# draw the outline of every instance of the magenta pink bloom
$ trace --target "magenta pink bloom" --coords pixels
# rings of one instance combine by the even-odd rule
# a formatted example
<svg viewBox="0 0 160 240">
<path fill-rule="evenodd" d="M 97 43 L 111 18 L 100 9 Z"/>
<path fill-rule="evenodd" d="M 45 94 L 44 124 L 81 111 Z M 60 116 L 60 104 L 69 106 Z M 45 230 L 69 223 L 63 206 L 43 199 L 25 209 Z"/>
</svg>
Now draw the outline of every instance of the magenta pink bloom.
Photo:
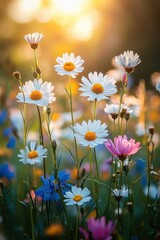
<svg viewBox="0 0 160 240">
<path fill-rule="evenodd" d="M 85 240 L 93 239 L 94 240 L 111 240 L 112 238 L 111 234 L 114 232 L 115 228 L 115 223 L 114 225 L 112 221 L 107 222 L 109 223 L 107 224 L 106 225 L 106 221 L 105 217 L 101 217 L 101 219 L 97 219 L 91 218 L 87 221 L 88 231 L 85 230 L 81 228 L 80 227 L 80 231 L 84 234 Z"/>
<path fill-rule="evenodd" d="M 125 160 L 127 156 L 135 154 L 141 147 L 140 146 L 140 142 L 135 143 L 135 141 L 132 137 L 129 141 L 126 136 L 127 135 L 122 136 L 124 137 L 120 136 L 114 138 L 114 143 L 110 138 L 105 144 L 106 148 L 115 156 L 118 156 L 121 161 L 123 161 Z"/>
</svg>

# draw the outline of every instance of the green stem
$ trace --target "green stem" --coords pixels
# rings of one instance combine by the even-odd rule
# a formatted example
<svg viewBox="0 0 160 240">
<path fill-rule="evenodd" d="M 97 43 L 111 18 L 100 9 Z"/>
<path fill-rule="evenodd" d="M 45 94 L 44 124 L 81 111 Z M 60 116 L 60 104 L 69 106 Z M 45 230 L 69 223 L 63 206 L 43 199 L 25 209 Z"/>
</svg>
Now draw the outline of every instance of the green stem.
<svg viewBox="0 0 160 240">
<path fill-rule="evenodd" d="M 96 212 L 97 218 L 99 214 L 98 211 L 98 198 L 96 188 L 96 182 L 94 182 L 93 167 L 93 163 L 92 158 L 93 160 L 92 155 L 92 151 L 90 151 L 90 159 L 89 157 L 90 161 L 90 165 L 91 177 L 92 186 L 92 190 L 94 197 L 94 198 L 96 205 Z M 98 185 L 98 180 L 97 183 Z"/>
<path fill-rule="evenodd" d="M 27 132 L 26 119 L 26 110 L 25 95 L 23 89 L 23 84 L 21 79 L 18 80 L 20 87 L 20 88 L 22 92 L 24 101 L 23 114 L 23 120 L 24 134 L 23 132 L 24 138 L 24 147 L 26 147 Z"/>
<path fill-rule="evenodd" d="M 38 115 L 39 121 L 39 139 L 40 145 L 44 146 L 42 145 L 44 145 L 43 136 L 42 127 L 42 123 L 40 111 L 39 107 L 37 106 Z M 47 201 L 46 202 L 46 210 L 47 216 L 48 226 L 50 226 L 50 222 L 49 211 L 49 205 Z M 46 164 L 45 160 L 47 159 L 43 158 L 43 167 L 44 177 L 46 180 Z M 43 202 L 41 207 L 42 209 L 43 204 Z"/>
<path fill-rule="evenodd" d="M 95 162 L 96 164 L 96 168 L 97 178 L 99 181 L 99 174 L 98 163 L 96 153 L 96 151 L 95 146 L 93 150 Z"/>
<path fill-rule="evenodd" d="M 32 240 L 35 240 L 34 225 L 33 217 L 32 204 L 32 200 L 31 198 L 29 204 L 30 208 L 30 212 L 31 224 Z M 29 195 L 30 193 L 31 188 L 30 185 L 30 179 L 29 174 L 30 176 L 29 171 L 29 165 L 28 167 L 28 176 L 29 190 Z"/>
<path fill-rule="evenodd" d="M 96 120 L 97 110 L 97 99 L 95 99 L 94 104 L 94 109 L 93 120 Z"/>
<path fill-rule="evenodd" d="M 152 162 L 153 164 L 153 154 L 154 144 L 152 140 L 153 135 L 151 135 L 150 140 L 148 142 L 148 162 L 147 160 L 148 164 L 148 186 L 147 197 L 145 206 L 144 211 L 143 218 L 142 216 L 142 221 L 138 230 L 137 235 L 139 235 L 143 224 L 144 223 L 145 215 L 147 210 L 149 199 L 150 185 L 151 177 L 151 173 L 150 175 L 151 167 L 150 169 Z M 150 148 L 151 146 L 151 150 Z"/>
<path fill-rule="evenodd" d="M 72 239 L 72 230 L 68 216 L 65 205 L 63 200 L 63 196 L 61 188 L 59 178 L 58 181 L 59 191 L 61 199 L 64 212 L 64 213 L 66 217 L 67 223 L 70 231 L 71 237 Z"/>
<path fill-rule="evenodd" d="M 109 187 L 109 193 L 107 206 L 104 214 L 106 215 L 108 213 L 109 209 L 110 202 L 111 194 L 112 180 L 113 166 L 113 154 L 112 156 L 112 161 L 111 174 L 110 182 Z"/>
<path fill-rule="evenodd" d="M 46 118 L 46 112 L 45 114 L 46 121 L 47 123 L 47 127 L 49 138 L 51 150 L 52 158 L 53 159 L 54 171 L 55 179 L 57 179 L 58 173 L 57 174 L 58 171 L 57 166 L 56 151 L 56 146 L 54 149 L 52 143 L 53 143 L 52 136 L 51 138 L 51 133 L 49 125 L 49 114 L 47 114 L 48 117 Z"/>
<path fill-rule="evenodd" d="M 75 136 L 74 133 L 75 135 L 74 124 L 74 120 L 73 111 L 73 107 L 72 92 L 72 88 L 71 90 L 72 85 L 70 75 L 69 77 L 70 85 L 69 89 L 70 93 L 69 91 L 70 106 L 71 118 L 72 125 L 72 129 L 74 137 L 74 142 L 76 155 L 76 159 L 77 175 L 77 181 L 79 187 L 79 167 L 78 152 L 77 141 Z"/>
<path fill-rule="evenodd" d="M 124 93 L 125 93 L 125 86 L 123 83 L 123 88 L 121 89 L 120 102 L 119 107 L 118 120 L 118 133 L 119 135 L 121 131 L 120 130 L 120 114 L 122 102 Z"/>
<path fill-rule="evenodd" d="M 79 233 L 79 206 L 75 206 L 77 207 L 77 215 L 76 228 L 75 236 L 75 240 L 79 239 L 79 235 L 78 237 Z"/>
<path fill-rule="evenodd" d="M 113 132 L 113 135 L 114 137 L 116 133 L 115 129 L 116 131 L 115 120 L 114 118 Z"/>
<path fill-rule="evenodd" d="M 37 106 L 38 115 L 39 121 L 39 139 L 40 145 L 44 146 L 42 145 L 44 145 L 43 140 L 42 124 L 41 116 L 39 107 Z M 46 178 L 46 169 L 45 158 L 43 158 L 43 164 L 44 178 Z"/>
<path fill-rule="evenodd" d="M 39 78 L 41 78 L 41 74 L 39 73 L 37 73 L 37 69 L 38 67 L 39 69 L 38 62 L 36 54 L 36 49 L 34 49 L 34 54 L 35 68 L 36 72 L 38 75 Z"/>
<path fill-rule="evenodd" d="M 124 132 L 124 136 L 126 134 L 128 126 L 128 120 L 126 120 L 126 126 Z"/>
</svg>

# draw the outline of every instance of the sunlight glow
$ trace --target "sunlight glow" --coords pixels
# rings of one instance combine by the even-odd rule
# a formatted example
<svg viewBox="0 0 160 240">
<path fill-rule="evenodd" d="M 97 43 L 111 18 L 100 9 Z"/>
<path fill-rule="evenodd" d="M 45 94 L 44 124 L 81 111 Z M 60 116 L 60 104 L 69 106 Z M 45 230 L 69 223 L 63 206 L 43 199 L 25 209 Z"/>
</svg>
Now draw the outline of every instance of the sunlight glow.
<svg viewBox="0 0 160 240">
<path fill-rule="evenodd" d="M 88 15 L 83 16 L 75 22 L 75 23 L 72 27 L 72 28 L 68 30 L 68 35 L 72 38 L 83 41 L 87 41 L 88 40 L 93 36 L 94 32 L 98 25 L 100 21 L 100 15 L 97 11 L 93 11 Z"/>
<path fill-rule="evenodd" d="M 39 10 L 41 5 L 41 0 L 16 0 L 18 1 L 14 1 L 9 5 L 8 10 L 8 12 L 11 18 L 16 21 L 19 22 L 25 23 L 30 22 L 35 15 Z"/>
<path fill-rule="evenodd" d="M 67 0 L 67 3 L 66 0 L 52 0 L 53 4 L 53 6 L 55 10 L 56 13 L 62 15 L 64 14 L 69 15 L 76 15 L 82 11 L 87 2 L 87 0 Z"/>
</svg>

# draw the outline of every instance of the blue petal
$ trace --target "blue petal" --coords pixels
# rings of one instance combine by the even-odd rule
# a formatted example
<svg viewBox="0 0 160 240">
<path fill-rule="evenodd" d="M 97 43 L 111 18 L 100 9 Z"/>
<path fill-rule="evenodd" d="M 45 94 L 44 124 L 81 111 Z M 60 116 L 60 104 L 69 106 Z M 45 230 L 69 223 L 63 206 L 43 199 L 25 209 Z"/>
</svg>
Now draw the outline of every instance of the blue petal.
<svg viewBox="0 0 160 240">
<path fill-rule="evenodd" d="M 0 110 L 0 125 L 4 123 L 6 121 L 7 117 L 7 111 L 6 110 L 2 110 L 1 112 Z"/>
<path fill-rule="evenodd" d="M 9 137 L 12 133 L 13 129 L 10 127 L 6 128 L 3 130 L 3 136 L 5 137 Z"/>
<path fill-rule="evenodd" d="M 16 146 L 16 140 L 14 136 L 12 134 L 12 137 L 11 135 L 7 144 L 7 148 L 15 148 Z"/>
</svg>

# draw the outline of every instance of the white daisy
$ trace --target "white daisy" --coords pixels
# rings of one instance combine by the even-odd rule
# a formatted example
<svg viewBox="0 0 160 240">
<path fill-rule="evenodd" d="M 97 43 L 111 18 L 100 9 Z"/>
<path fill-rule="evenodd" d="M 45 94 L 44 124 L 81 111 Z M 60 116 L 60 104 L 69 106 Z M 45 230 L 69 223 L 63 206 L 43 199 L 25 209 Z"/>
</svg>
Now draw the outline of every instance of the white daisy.
<svg viewBox="0 0 160 240">
<path fill-rule="evenodd" d="M 20 155 L 19 153 L 18 156 L 20 159 L 19 161 L 25 164 L 29 164 L 33 165 L 33 164 L 41 162 L 42 160 L 44 160 L 42 159 L 47 157 L 47 150 L 45 147 L 44 149 L 42 145 L 38 145 L 36 148 L 36 142 L 30 142 L 30 147 L 26 146 L 25 149 L 21 149 L 20 151 Z"/>
<path fill-rule="evenodd" d="M 124 185 L 121 189 L 117 189 L 117 188 L 113 190 L 112 191 L 115 197 L 120 199 L 120 198 L 124 197 L 124 198 L 128 197 L 128 192 L 131 193 L 131 191 L 125 188 L 125 187 Z"/>
<path fill-rule="evenodd" d="M 101 126 L 101 121 L 99 120 L 94 120 L 93 123 L 90 119 L 87 124 L 87 122 L 85 121 L 82 122 L 82 125 L 81 125 L 77 123 L 74 127 L 75 132 L 75 136 L 80 144 L 84 146 L 89 146 L 92 148 L 93 148 L 99 144 L 103 144 L 106 140 L 106 138 L 108 135 L 108 130 L 106 130 L 107 126 L 106 124 L 102 124 Z"/>
<path fill-rule="evenodd" d="M 156 90 L 160 92 L 160 83 L 159 81 L 156 85 Z"/>
<path fill-rule="evenodd" d="M 64 196 L 66 199 L 63 201 L 67 204 L 65 205 L 74 205 L 76 204 L 80 206 L 84 204 L 83 203 L 90 201 L 91 197 L 88 195 L 90 195 L 90 191 L 86 187 L 83 189 L 79 187 L 78 189 L 76 186 L 73 186 L 71 190 L 71 191 L 66 192 Z"/>
<path fill-rule="evenodd" d="M 38 44 L 44 36 L 42 33 L 35 32 L 35 33 L 25 35 L 24 38 L 31 46 L 31 48 L 36 49 L 38 46 Z"/>
<path fill-rule="evenodd" d="M 124 113 L 130 114 L 134 111 L 131 109 L 126 105 L 122 104 L 121 106 L 121 110 L 120 111 Z"/>
<path fill-rule="evenodd" d="M 119 104 L 106 104 L 106 107 L 104 109 L 105 113 L 110 114 L 118 114 L 119 112 Z"/>
<path fill-rule="evenodd" d="M 54 93 L 52 92 L 54 88 L 54 87 L 51 82 L 42 82 L 42 79 L 36 80 L 38 79 L 34 79 L 32 82 L 31 80 L 27 82 L 26 81 L 22 88 L 20 86 L 19 88 L 21 92 L 17 94 L 17 101 L 20 102 L 26 103 L 35 104 L 38 106 L 45 106 L 55 101 Z"/>
<path fill-rule="evenodd" d="M 138 65 L 141 61 L 139 58 L 139 56 L 136 52 L 136 54 L 133 53 L 133 51 L 130 51 L 129 50 L 125 51 L 122 55 L 121 53 L 120 55 L 115 57 L 115 60 L 117 64 L 123 67 L 124 67 L 126 72 L 131 73 L 134 69 L 134 67 Z"/>
<path fill-rule="evenodd" d="M 110 96 L 117 92 L 117 89 L 115 85 L 116 81 L 112 78 L 106 75 L 105 76 L 101 73 L 93 72 L 95 73 L 89 73 L 88 76 L 89 79 L 82 77 L 82 85 L 80 82 L 81 88 L 78 89 L 83 92 L 81 95 L 82 96 L 86 96 L 88 97 L 88 101 L 98 100 L 99 101 L 103 99 L 108 99 L 108 96 Z"/>
<path fill-rule="evenodd" d="M 151 183 L 149 190 L 149 197 L 153 199 L 159 198 L 158 199 L 160 198 L 160 186 L 158 186 L 160 185 L 156 186 L 152 184 Z M 147 197 L 148 193 L 148 186 L 145 186 L 143 190 L 144 193 Z"/>
<path fill-rule="evenodd" d="M 68 75 L 72 77 L 73 78 L 75 78 L 78 73 L 82 72 L 84 68 L 82 65 L 84 62 L 84 60 L 79 56 L 75 57 L 73 52 L 72 54 L 71 52 L 70 56 L 68 53 L 64 53 L 62 57 L 57 57 L 56 61 L 59 64 L 54 66 L 55 70 L 58 74 L 62 76 L 64 75 Z"/>
</svg>

